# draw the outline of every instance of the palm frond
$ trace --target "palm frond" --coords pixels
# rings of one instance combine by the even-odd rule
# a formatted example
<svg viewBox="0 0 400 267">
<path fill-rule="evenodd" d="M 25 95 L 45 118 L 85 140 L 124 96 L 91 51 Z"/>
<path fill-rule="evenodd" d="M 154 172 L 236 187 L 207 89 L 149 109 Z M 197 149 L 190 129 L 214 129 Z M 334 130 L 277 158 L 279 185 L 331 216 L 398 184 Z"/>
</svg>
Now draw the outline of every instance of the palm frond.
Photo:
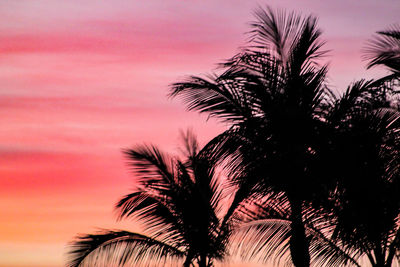
<svg viewBox="0 0 400 267">
<path fill-rule="evenodd" d="M 356 116 L 360 116 L 361 114 L 365 114 L 376 108 L 385 106 L 388 102 L 387 97 L 385 92 L 380 91 L 379 87 L 376 87 L 376 83 L 371 80 L 359 80 L 350 85 L 342 95 L 334 101 L 329 111 L 329 113 L 326 117 L 329 123 L 337 126 L 341 123 L 343 123 Z"/>
<path fill-rule="evenodd" d="M 168 241 L 176 244 L 183 242 L 181 234 L 181 221 L 179 217 L 167 201 L 162 196 L 152 195 L 142 191 L 138 191 L 127 195 L 117 203 L 116 208 L 119 214 L 119 219 L 133 216 L 146 225 L 147 232 L 152 234 L 152 236 L 160 238 L 164 241 Z"/>
<path fill-rule="evenodd" d="M 125 231 L 107 231 L 105 230 L 96 234 L 90 234 L 78 236 L 76 240 L 70 245 L 71 249 L 69 253 L 69 261 L 67 265 L 69 267 L 104 265 L 111 266 L 122 266 L 129 262 L 131 263 L 138 264 L 152 261 L 159 264 L 181 260 L 186 254 L 177 248 L 144 235 Z"/>
<path fill-rule="evenodd" d="M 273 11 L 269 6 L 265 9 L 259 7 L 254 13 L 257 20 L 250 25 L 254 28 L 251 32 L 252 36 L 250 41 L 255 43 L 257 48 L 266 49 L 266 51 L 275 56 L 282 62 L 286 62 L 291 43 L 296 37 L 297 33 L 296 31 L 302 23 L 302 17 L 294 13 L 287 14 L 283 11 Z"/>
<path fill-rule="evenodd" d="M 281 219 L 264 219 L 252 221 L 241 226 L 236 232 L 233 241 L 235 248 L 233 253 L 239 253 L 243 259 L 247 260 L 251 259 L 255 259 L 266 263 L 271 261 L 275 264 L 290 262 L 289 240 L 291 235 L 291 222 L 283 218 Z M 319 230 L 307 224 L 306 227 L 307 235 L 310 240 L 310 249 L 311 263 L 315 266 L 327 267 L 352 266 L 360 266 L 357 261 L 360 256 L 358 252 L 354 250 L 349 250 L 328 237 Z"/>
<path fill-rule="evenodd" d="M 388 29 L 384 31 L 380 31 L 375 37 L 368 42 L 368 46 L 365 50 L 365 59 L 369 61 L 367 67 L 370 68 L 377 65 L 381 65 L 386 66 L 390 70 L 398 75 L 400 74 L 400 25 L 394 25 Z"/>
<path fill-rule="evenodd" d="M 175 183 L 174 178 L 173 168 L 171 167 L 172 163 L 172 160 L 155 146 L 147 146 L 143 145 L 138 147 L 134 149 L 129 149 L 123 151 L 127 157 L 130 165 L 133 169 L 138 179 L 138 183 L 149 187 L 162 188 L 166 186 L 170 186 Z"/>
<path fill-rule="evenodd" d="M 321 34 L 321 30 L 317 26 L 317 20 L 314 16 L 309 16 L 305 18 L 301 28 L 297 31 L 295 39 L 291 42 L 290 56 L 290 60 L 288 63 L 292 71 L 298 70 L 298 74 L 300 71 L 304 71 L 308 70 L 312 63 L 316 64 L 318 62 L 314 61 L 319 59 L 328 52 L 321 49 L 326 42 L 320 40 Z"/>
<path fill-rule="evenodd" d="M 184 157 L 189 160 L 189 162 L 194 159 L 199 152 L 199 145 L 196 137 L 194 133 L 190 128 L 186 132 L 182 131 L 180 133 L 181 137 L 181 141 L 183 148 L 181 151 L 182 152 Z"/>
<path fill-rule="evenodd" d="M 319 58 L 327 52 L 319 50 L 324 45 L 319 39 L 321 32 L 316 26 L 317 19 L 312 16 L 304 17 L 294 12 L 288 13 L 281 10 L 275 11 L 269 7 L 265 8 L 258 8 L 255 12 L 256 21 L 251 24 L 252 27 L 250 43 L 255 42 L 255 49 L 260 49 L 267 52 L 271 56 L 275 58 L 284 65 L 288 64 L 292 65 L 292 69 L 299 69 L 312 60 Z"/>
<path fill-rule="evenodd" d="M 265 219 L 263 220 L 259 220 L 246 223 L 241 226 L 235 231 L 232 242 L 234 247 L 232 253 L 236 253 L 240 254 L 241 258 L 245 260 L 255 260 L 267 263 L 272 261 L 273 262 L 279 264 L 282 260 L 287 261 L 288 257 L 290 257 L 289 245 L 290 233 L 290 221 L 275 219 Z"/>
<path fill-rule="evenodd" d="M 242 118 L 244 113 L 245 101 L 240 95 L 235 95 L 235 92 L 232 87 L 232 83 L 217 82 L 215 77 L 212 76 L 207 79 L 193 76 L 187 79 L 186 81 L 172 84 L 170 96 L 173 97 L 179 96 L 187 106 L 188 110 L 196 110 L 202 113 L 208 113 L 212 116 L 220 118 L 227 121 L 234 121 Z"/>
<path fill-rule="evenodd" d="M 352 265 L 354 266 L 361 267 L 357 260 L 360 258 L 360 253 L 353 249 L 349 249 L 345 247 L 341 244 L 340 240 L 334 240 L 329 236 L 328 236 L 318 229 L 307 223 L 307 230 L 308 234 L 311 238 L 310 243 L 310 248 L 311 261 L 314 266 L 329 267 L 335 267 Z"/>
</svg>

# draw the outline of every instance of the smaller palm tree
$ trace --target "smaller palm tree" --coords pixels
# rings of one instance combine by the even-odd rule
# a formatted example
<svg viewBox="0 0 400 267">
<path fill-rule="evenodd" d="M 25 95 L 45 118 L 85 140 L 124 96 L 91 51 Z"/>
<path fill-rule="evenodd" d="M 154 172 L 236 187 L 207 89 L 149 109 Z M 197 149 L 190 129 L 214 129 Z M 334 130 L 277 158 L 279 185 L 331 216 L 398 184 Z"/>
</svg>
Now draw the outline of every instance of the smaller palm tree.
<svg viewBox="0 0 400 267">
<path fill-rule="evenodd" d="M 169 263 L 175 266 L 182 264 L 186 267 L 192 266 L 207 267 L 213 266 L 214 260 L 222 260 L 226 255 L 227 242 L 232 224 L 232 209 L 228 209 L 230 215 L 221 218 L 222 206 L 228 204 L 224 199 L 221 183 L 216 171 L 216 163 L 206 149 L 200 150 L 197 142 L 192 133 L 188 132 L 184 137 L 184 145 L 185 161 L 166 155 L 154 146 L 141 146 L 125 152 L 129 159 L 137 178 L 137 189 L 120 200 L 116 206 L 120 219 L 134 216 L 146 226 L 147 235 L 123 231 L 104 231 L 100 233 L 80 236 L 71 244 L 70 259 L 67 265 L 71 267 L 84 266 L 96 266 L 105 262 L 110 266 L 121 265 L 129 263 L 140 264 L 154 263 L 159 266 Z"/>
<path fill-rule="evenodd" d="M 341 119 L 337 123 L 337 131 L 335 143 L 337 147 L 335 164 L 338 172 L 338 187 L 333 198 L 332 219 L 334 230 L 332 234 L 332 240 L 340 240 L 346 251 L 353 251 L 355 256 L 368 258 L 371 266 L 381 267 L 390 267 L 399 258 L 400 230 L 399 226 L 400 210 L 400 174 L 399 169 L 400 163 L 399 122 L 400 114 L 398 109 L 391 100 L 391 92 L 382 85 L 375 87 L 378 82 L 368 82 L 360 81 L 351 86 L 344 95 L 336 104 L 335 114 L 341 114 Z M 349 108 L 343 108 L 346 104 Z"/>
</svg>

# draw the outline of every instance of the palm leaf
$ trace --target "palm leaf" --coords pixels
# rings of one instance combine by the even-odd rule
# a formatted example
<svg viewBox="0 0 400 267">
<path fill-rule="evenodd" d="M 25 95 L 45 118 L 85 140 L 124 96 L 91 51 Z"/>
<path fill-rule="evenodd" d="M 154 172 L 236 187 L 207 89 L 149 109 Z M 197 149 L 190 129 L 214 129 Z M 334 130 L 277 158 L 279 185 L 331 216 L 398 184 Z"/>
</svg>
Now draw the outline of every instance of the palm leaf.
<svg viewBox="0 0 400 267">
<path fill-rule="evenodd" d="M 154 187 L 158 189 L 170 186 L 174 184 L 174 177 L 173 168 L 171 168 L 172 160 L 157 148 L 153 146 L 138 146 L 137 148 L 133 149 L 124 150 L 125 155 L 129 158 L 129 164 L 133 169 L 138 179 L 139 184 L 147 186 L 151 188 Z"/>
<path fill-rule="evenodd" d="M 239 253 L 243 259 L 248 260 L 256 259 L 256 260 L 267 263 L 272 261 L 274 264 L 289 263 L 290 259 L 289 243 L 291 228 L 291 222 L 286 219 L 263 219 L 246 223 L 239 228 L 234 236 L 233 243 L 235 247 L 233 253 Z M 357 261 L 360 255 L 357 251 L 349 250 L 332 240 L 320 231 L 310 225 L 306 225 L 307 235 L 310 239 L 310 250 L 311 262 L 314 266 L 329 267 L 348 266 L 348 264 L 360 267 Z"/>
<path fill-rule="evenodd" d="M 370 68 L 377 65 L 382 65 L 387 67 L 394 73 L 398 75 L 400 74 L 400 29 L 399 25 L 394 25 L 388 29 L 384 31 L 380 31 L 374 38 L 370 40 L 366 49 L 365 50 L 365 59 L 369 60 L 367 67 Z"/>
<path fill-rule="evenodd" d="M 82 235 L 77 237 L 77 240 L 71 244 L 71 251 L 68 253 L 70 258 L 67 267 L 92 266 L 102 264 L 109 266 L 120 266 L 127 263 L 142 264 L 151 260 L 157 263 L 173 262 L 182 259 L 186 254 L 177 248 L 144 235 L 125 231 L 107 231 L 105 230 L 97 234 Z"/>
<path fill-rule="evenodd" d="M 170 205 L 162 197 L 149 194 L 145 192 L 139 191 L 127 195 L 117 203 L 116 208 L 119 213 L 119 219 L 127 217 L 133 216 L 143 222 L 146 226 L 146 230 L 154 236 L 160 238 L 164 241 L 172 242 L 176 244 L 183 243 L 181 232 L 181 220 Z"/>
<path fill-rule="evenodd" d="M 199 77 L 192 76 L 183 82 L 172 84 L 170 96 L 173 97 L 179 96 L 187 106 L 188 110 L 196 110 L 202 113 L 208 113 L 212 116 L 218 117 L 227 121 L 234 121 L 242 119 L 244 114 L 246 114 L 246 100 L 234 90 L 234 83 L 222 81 L 218 82 L 214 76 L 210 76 L 208 79 Z"/>
</svg>

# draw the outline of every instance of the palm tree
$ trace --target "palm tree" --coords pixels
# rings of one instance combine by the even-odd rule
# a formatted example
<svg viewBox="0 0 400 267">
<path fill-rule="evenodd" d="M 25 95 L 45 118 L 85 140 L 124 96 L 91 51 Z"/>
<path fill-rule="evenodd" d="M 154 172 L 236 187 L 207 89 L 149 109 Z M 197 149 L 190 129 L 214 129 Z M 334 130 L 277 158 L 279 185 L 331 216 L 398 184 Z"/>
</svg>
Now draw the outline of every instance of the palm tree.
<svg viewBox="0 0 400 267">
<path fill-rule="evenodd" d="M 316 20 L 313 16 L 303 17 L 293 13 L 275 12 L 268 8 L 267 10 L 259 9 L 255 13 L 257 21 L 252 24 L 252 37 L 249 46 L 222 66 L 227 70 L 221 75 L 211 75 L 205 78 L 193 76 L 182 82 L 173 84 L 171 96 L 180 96 L 190 109 L 207 113 L 231 124 L 230 128 L 214 140 L 215 152 L 231 159 L 228 165 L 231 171 L 231 177 L 238 185 L 241 191 L 239 201 L 246 196 L 260 197 L 271 194 L 284 194 L 284 199 L 289 205 L 290 236 L 289 243 L 291 258 L 296 267 L 310 266 L 309 242 L 304 225 L 305 205 L 318 199 L 318 195 L 327 192 L 327 182 L 322 181 L 323 165 L 319 158 L 323 146 L 326 129 L 324 125 L 323 115 L 325 99 L 328 95 L 323 84 L 326 76 L 326 66 L 320 66 L 317 61 L 324 53 L 321 49 L 323 43 L 320 39 L 321 32 L 316 25 Z"/>
<path fill-rule="evenodd" d="M 159 264 L 173 263 L 178 264 L 175 260 L 182 260 L 185 267 L 193 266 L 206 267 L 212 267 L 215 260 L 221 260 L 225 257 L 227 252 L 226 248 L 233 221 L 231 216 L 220 217 L 223 207 L 230 203 L 225 198 L 221 182 L 215 169 L 216 165 L 206 150 L 200 150 L 197 141 L 189 131 L 184 137 L 184 144 L 185 161 L 166 155 L 154 146 L 140 146 L 134 149 L 125 151 L 136 174 L 137 189 L 120 200 L 116 206 L 120 219 L 134 216 L 146 226 L 147 235 L 123 231 L 104 231 L 100 233 L 79 236 L 71 245 L 70 258 L 68 266 L 72 267 L 83 266 L 93 266 L 106 261 L 108 265 L 123 265 L 130 262 L 137 264 L 148 262 L 155 262 Z"/>
<path fill-rule="evenodd" d="M 374 66 L 381 65 L 387 67 L 393 74 L 387 77 L 392 78 L 399 78 L 400 72 L 400 25 L 395 25 L 384 31 L 379 31 L 377 36 L 374 37 L 374 39 L 370 40 L 365 52 L 365 58 L 370 61 L 367 66 L 369 68 Z"/>
<path fill-rule="evenodd" d="M 391 102 L 390 93 L 384 85 L 377 82 L 370 82 L 360 81 L 351 86 L 343 96 L 337 100 L 331 112 L 330 121 L 335 125 L 336 131 L 333 142 L 336 147 L 333 154 L 332 162 L 337 166 L 335 175 L 338 179 L 338 186 L 332 200 L 332 215 L 330 221 L 333 228 L 330 236 L 333 242 L 340 242 L 344 250 L 351 252 L 354 257 L 366 256 L 373 267 L 391 267 L 396 256 L 399 261 L 400 243 L 400 152 L 399 133 L 400 125 L 398 107 Z"/>
<path fill-rule="evenodd" d="M 392 97 L 384 84 L 374 81 L 359 81 L 350 86 L 342 96 L 333 100 L 327 108 L 327 113 L 324 117 L 327 125 L 330 129 L 328 153 L 322 153 L 324 160 L 330 163 L 325 174 L 338 184 L 323 204 L 323 209 L 314 210 L 313 205 L 304 205 L 304 224 L 307 235 L 310 239 L 310 254 L 313 266 L 364 266 L 364 262 L 368 261 L 372 267 L 391 267 L 395 260 L 400 261 L 400 141 L 399 137 L 400 121 L 400 113 L 395 103 L 391 102 Z M 288 246 L 287 241 L 290 236 L 290 205 L 281 199 L 285 195 L 275 196 L 265 201 L 260 201 L 247 212 L 246 223 L 240 227 L 236 239 L 241 241 L 242 246 L 236 251 L 248 257 L 257 257 L 264 261 L 275 252 L 277 259 L 287 259 Z M 266 246 L 270 242 L 277 245 Z"/>
</svg>

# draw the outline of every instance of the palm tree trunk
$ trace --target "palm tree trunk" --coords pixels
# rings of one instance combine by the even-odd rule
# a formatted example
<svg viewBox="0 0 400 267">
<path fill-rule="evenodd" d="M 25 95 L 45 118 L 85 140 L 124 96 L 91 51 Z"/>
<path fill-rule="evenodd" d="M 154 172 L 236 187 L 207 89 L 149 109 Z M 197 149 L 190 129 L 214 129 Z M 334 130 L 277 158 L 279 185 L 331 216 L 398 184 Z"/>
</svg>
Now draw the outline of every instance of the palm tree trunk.
<svg viewBox="0 0 400 267">
<path fill-rule="evenodd" d="M 190 267 L 192 265 L 192 261 L 191 258 L 192 257 L 186 256 L 185 263 L 184 261 L 183 267 Z"/>
<path fill-rule="evenodd" d="M 396 253 L 396 244 L 399 242 L 400 238 L 400 228 L 398 228 L 394 239 L 391 243 L 389 247 L 388 254 L 386 262 L 387 267 L 390 267 L 392 264 L 394 257 Z"/>
<path fill-rule="evenodd" d="M 386 267 L 385 260 L 385 258 L 379 246 L 381 245 L 379 243 L 376 248 L 375 250 L 374 248 L 374 253 L 376 261 L 376 265 L 374 266 L 379 267 Z"/>
<path fill-rule="evenodd" d="M 200 256 L 198 262 L 198 266 L 201 267 L 207 267 L 207 258 L 204 256 Z"/>
<path fill-rule="evenodd" d="M 291 222 L 291 228 L 290 249 L 292 261 L 295 267 L 309 267 L 310 265 L 309 244 L 306 236 L 304 224 L 302 218 L 302 202 L 298 200 L 289 197 L 289 201 L 291 206 L 291 214 L 290 218 Z"/>
</svg>

